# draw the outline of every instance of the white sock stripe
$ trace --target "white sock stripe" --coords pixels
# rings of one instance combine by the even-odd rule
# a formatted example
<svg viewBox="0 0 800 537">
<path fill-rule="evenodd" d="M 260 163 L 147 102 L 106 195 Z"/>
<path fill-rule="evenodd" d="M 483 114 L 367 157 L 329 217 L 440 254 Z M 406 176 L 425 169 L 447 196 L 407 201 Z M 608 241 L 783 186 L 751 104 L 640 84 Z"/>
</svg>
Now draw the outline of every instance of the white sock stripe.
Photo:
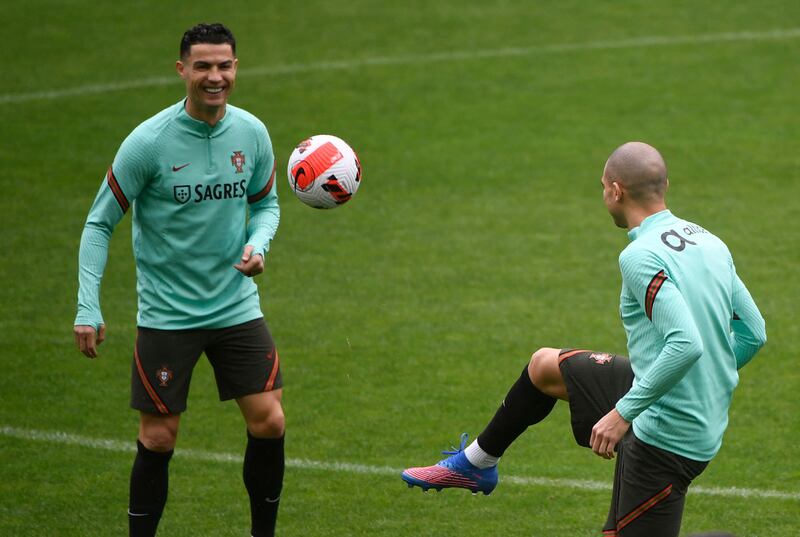
<svg viewBox="0 0 800 537">
<path fill-rule="evenodd" d="M 440 62 L 460 61 L 585 51 L 666 46 L 793 39 L 800 37 L 800 28 L 789 28 L 764 31 L 745 31 L 673 36 L 649 36 L 624 39 L 538 45 L 527 47 L 514 47 L 465 51 L 433 52 L 425 54 L 358 58 L 348 60 L 332 61 L 257 67 L 239 70 L 239 76 L 273 76 L 318 71 L 347 70 L 361 67 L 424 64 Z M 91 84 L 57 90 L 49 90 L 12 94 L 0 94 L 0 104 L 57 99 L 90 94 L 100 94 L 139 88 L 165 86 L 180 83 L 177 76 L 162 76 L 126 81 Z"/>
<path fill-rule="evenodd" d="M 136 452 L 135 442 L 91 438 L 59 431 L 45 431 L 7 426 L 0 426 L 0 436 L 29 441 L 39 441 L 119 452 Z M 305 470 L 317 470 L 361 474 L 399 476 L 403 469 L 386 466 L 375 466 L 343 462 L 332 462 L 303 459 L 286 459 L 287 467 Z M 597 481 L 541 477 L 522 477 L 501 475 L 501 482 L 517 485 L 596 491 L 606 491 L 611 489 L 611 483 Z M 792 492 L 763 489 L 732 487 L 693 486 L 690 493 L 712 496 L 760 499 L 800 500 L 800 492 Z M 241 464 L 243 460 L 242 455 L 187 449 L 177 449 L 178 456 L 201 461 Z"/>
</svg>

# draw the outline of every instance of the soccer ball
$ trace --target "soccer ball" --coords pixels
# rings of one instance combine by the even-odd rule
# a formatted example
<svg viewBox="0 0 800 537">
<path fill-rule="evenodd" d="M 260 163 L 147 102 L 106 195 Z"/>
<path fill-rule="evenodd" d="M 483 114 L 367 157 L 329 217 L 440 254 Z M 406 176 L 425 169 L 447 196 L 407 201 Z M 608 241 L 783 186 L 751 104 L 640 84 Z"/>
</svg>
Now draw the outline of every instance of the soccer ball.
<svg viewBox="0 0 800 537">
<path fill-rule="evenodd" d="M 361 167 L 358 157 L 349 145 L 340 138 L 330 135 L 315 135 L 299 143 L 290 156 L 287 169 L 288 178 L 291 189 L 302 202 L 314 208 L 325 209 L 335 208 L 347 202 L 355 195 L 361 180 Z"/>
</svg>

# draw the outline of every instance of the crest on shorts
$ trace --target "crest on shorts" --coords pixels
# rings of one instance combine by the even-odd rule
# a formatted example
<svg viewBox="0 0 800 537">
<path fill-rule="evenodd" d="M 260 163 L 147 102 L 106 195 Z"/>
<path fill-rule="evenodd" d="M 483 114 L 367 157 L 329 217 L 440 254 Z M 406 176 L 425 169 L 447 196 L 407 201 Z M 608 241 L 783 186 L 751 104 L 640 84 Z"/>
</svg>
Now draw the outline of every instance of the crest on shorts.
<svg viewBox="0 0 800 537">
<path fill-rule="evenodd" d="M 600 365 L 605 365 L 611 363 L 613 359 L 613 355 L 606 353 L 593 353 L 589 356 L 591 360 Z"/>
<path fill-rule="evenodd" d="M 243 167 L 245 163 L 245 155 L 240 151 L 235 151 L 231 157 L 231 162 L 235 169 L 235 173 L 243 173 Z"/>
<path fill-rule="evenodd" d="M 186 203 L 190 198 L 190 185 L 175 185 L 174 188 L 174 196 L 175 200 L 182 204 Z"/>
<path fill-rule="evenodd" d="M 156 380 L 158 380 L 161 387 L 167 387 L 169 382 L 174 376 L 172 371 L 168 369 L 166 365 L 162 365 L 162 367 L 156 371 Z"/>
</svg>

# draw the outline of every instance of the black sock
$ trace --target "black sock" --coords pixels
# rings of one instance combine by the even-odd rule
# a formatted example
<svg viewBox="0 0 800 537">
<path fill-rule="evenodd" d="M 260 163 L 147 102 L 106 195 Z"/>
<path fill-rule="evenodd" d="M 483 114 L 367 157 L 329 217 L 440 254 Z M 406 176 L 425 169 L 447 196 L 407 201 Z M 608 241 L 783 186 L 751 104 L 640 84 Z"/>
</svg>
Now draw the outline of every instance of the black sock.
<svg viewBox="0 0 800 537">
<path fill-rule="evenodd" d="M 270 537 L 274 535 L 277 515 L 284 474 L 284 436 L 275 439 L 254 437 L 247 431 L 248 441 L 244 459 L 243 478 L 250 499 L 251 513 L 251 533 L 253 537 Z"/>
<path fill-rule="evenodd" d="M 167 499 L 168 487 L 168 466 L 174 450 L 167 452 L 156 452 L 148 449 L 137 439 L 137 453 L 131 473 L 129 503 L 129 537 L 150 537 L 154 536 Z"/>
<path fill-rule="evenodd" d="M 556 399 L 543 393 L 531 383 L 527 365 L 519 378 L 509 391 L 503 402 L 490 422 L 477 439 L 479 446 L 490 455 L 500 457 L 513 442 L 520 435 L 530 426 L 542 420 L 549 414 L 556 403 Z"/>
</svg>

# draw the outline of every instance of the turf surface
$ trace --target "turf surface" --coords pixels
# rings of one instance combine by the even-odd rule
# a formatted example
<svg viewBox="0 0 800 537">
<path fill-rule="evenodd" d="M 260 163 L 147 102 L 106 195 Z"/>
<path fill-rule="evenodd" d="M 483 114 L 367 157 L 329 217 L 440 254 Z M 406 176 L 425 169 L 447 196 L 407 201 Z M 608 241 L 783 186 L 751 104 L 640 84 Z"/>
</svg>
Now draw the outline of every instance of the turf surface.
<svg viewBox="0 0 800 537">
<path fill-rule="evenodd" d="M 689 494 L 684 532 L 724 528 L 741 536 L 790 536 L 800 528 L 800 465 L 798 461 L 797 270 L 800 260 L 799 106 L 800 4 L 788 1 L 701 4 L 694 2 L 326 2 L 91 2 L 75 0 L 2 7 L 6 31 L 5 77 L 0 93 L 1 233 L 0 391 L 0 535 L 124 535 L 128 475 L 137 416 L 127 407 L 136 302 L 128 216 L 115 231 L 101 297 L 109 338 L 91 363 L 73 349 L 77 247 L 87 210 L 120 142 L 139 122 L 183 97 L 183 85 L 172 73 L 180 33 L 197 21 L 222 20 L 232 27 L 239 41 L 240 77 L 232 102 L 262 117 L 270 131 L 281 171 L 294 144 L 312 133 L 341 135 L 358 151 L 364 169 L 364 185 L 350 204 L 328 213 L 307 208 L 294 199 L 281 173 L 282 223 L 259 282 L 264 310 L 280 349 L 286 392 L 288 470 L 278 529 L 285 536 L 367 535 L 372 536 L 598 535 L 609 493 L 554 479 L 609 483 L 612 465 L 573 445 L 564 406 L 508 450 L 500 474 L 546 481 L 503 484 L 489 497 L 411 492 L 390 469 L 435 462 L 463 430 L 477 435 L 533 350 L 540 346 L 583 346 L 623 353 L 625 342 L 617 311 L 620 280 L 615 258 L 626 243 L 625 233 L 613 227 L 600 199 L 599 179 L 606 155 L 625 140 L 644 139 L 662 150 L 671 171 L 670 207 L 723 237 L 767 321 L 769 344 L 742 375 L 723 449 L 696 485 L 718 493 Z M 245 436 L 235 405 L 217 403 L 210 367 L 200 362 L 182 427 L 161 535 L 246 535 L 247 514 L 238 462 L 181 456 L 181 451 L 239 455 Z M 96 446 L 90 439 L 113 440 L 112 450 Z M 87 441 L 66 442 L 59 431 Z"/>
</svg>

